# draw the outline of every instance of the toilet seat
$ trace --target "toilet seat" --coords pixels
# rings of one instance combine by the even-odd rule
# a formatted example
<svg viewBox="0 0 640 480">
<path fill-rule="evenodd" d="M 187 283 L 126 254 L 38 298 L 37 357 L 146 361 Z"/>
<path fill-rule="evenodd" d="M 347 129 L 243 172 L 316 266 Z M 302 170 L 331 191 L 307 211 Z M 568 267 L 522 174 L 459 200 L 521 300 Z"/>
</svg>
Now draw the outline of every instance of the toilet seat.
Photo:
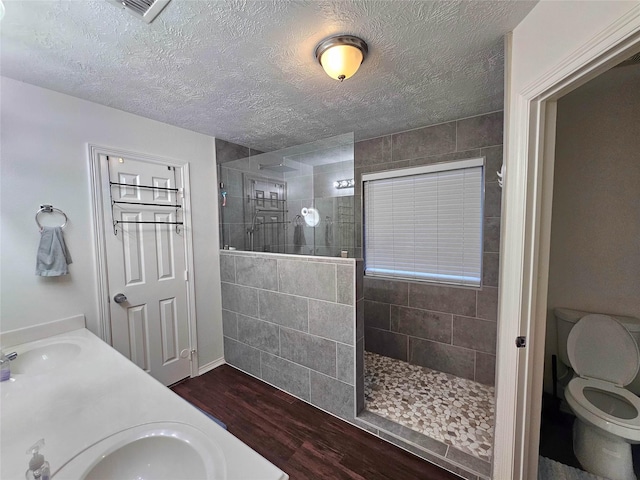
<svg viewBox="0 0 640 480">
<path fill-rule="evenodd" d="M 579 376 L 570 381 L 565 392 L 568 403 L 578 417 L 616 436 L 633 441 L 640 441 L 640 398 L 623 387 L 634 379 L 640 367 L 640 352 L 634 339 L 624 326 L 614 319 L 605 315 L 591 314 L 582 318 L 570 332 L 567 344 L 567 353 L 572 366 Z M 622 418 L 609 413 L 593 403 L 584 392 L 590 389 L 610 398 L 610 402 L 602 400 L 614 409 L 617 397 L 631 405 L 636 410 L 632 418 Z"/>
<path fill-rule="evenodd" d="M 634 442 L 640 442 L 640 398 L 624 388 L 616 386 L 609 382 L 593 379 L 586 379 L 577 377 L 570 381 L 565 390 L 567 402 L 577 416 L 607 432 Z M 610 414 L 596 406 L 584 394 L 585 387 L 621 397 L 636 409 L 636 414 L 634 418 L 624 419 Z"/>
</svg>

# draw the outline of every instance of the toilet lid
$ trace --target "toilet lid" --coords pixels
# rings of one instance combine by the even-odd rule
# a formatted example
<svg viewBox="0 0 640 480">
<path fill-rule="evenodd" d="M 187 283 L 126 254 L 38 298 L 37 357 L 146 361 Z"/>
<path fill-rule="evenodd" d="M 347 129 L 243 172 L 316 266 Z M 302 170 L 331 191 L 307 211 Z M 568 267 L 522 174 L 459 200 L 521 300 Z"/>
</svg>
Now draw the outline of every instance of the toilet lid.
<svg viewBox="0 0 640 480">
<path fill-rule="evenodd" d="M 585 316 L 574 326 L 569 335 L 567 343 L 567 352 L 572 367 L 582 377 L 594 378 L 610 382 L 620 386 L 628 385 L 635 377 L 640 366 L 640 353 L 634 339 L 624 326 L 616 320 L 606 315 L 592 314 Z"/>
</svg>

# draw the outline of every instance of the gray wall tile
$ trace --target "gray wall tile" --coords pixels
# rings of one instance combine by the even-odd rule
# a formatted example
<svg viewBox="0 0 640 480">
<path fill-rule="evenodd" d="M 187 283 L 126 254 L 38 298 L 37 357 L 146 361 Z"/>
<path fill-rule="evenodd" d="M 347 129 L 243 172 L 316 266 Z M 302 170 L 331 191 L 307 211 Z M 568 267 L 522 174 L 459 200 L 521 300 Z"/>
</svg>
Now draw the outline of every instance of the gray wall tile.
<svg viewBox="0 0 640 480">
<path fill-rule="evenodd" d="M 356 342 L 355 353 L 355 364 L 356 378 L 364 376 L 364 361 L 365 341 L 363 337 Z"/>
<path fill-rule="evenodd" d="M 499 279 L 499 253 L 483 253 L 483 268 L 482 279 L 483 285 L 497 287 Z"/>
<path fill-rule="evenodd" d="M 356 286 L 356 300 L 364 299 L 364 261 L 360 258 L 356 260 L 356 273 L 355 271 L 356 276 L 355 280 Z M 356 211 L 360 211 L 359 209 Z"/>
<path fill-rule="evenodd" d="M 390 304 L 368 300 L 364 300 L 364 318 L 365 326 L 375 328 L 386 330 L 391 330 L 390 315 Z"/>
<path fill-rule="evenodd" d="M 467 467 L 480 474 L 487 477 L 491 475 L 491 463 L 480 459 L 457 449 L 453 447 L 450 447 L 447 453 L 446 458 L 466 467 Z"/>
<path fill-rule="evenodd" d="M 351 305 L 355 305 L 355 271 L 353 265 L 337 265 L 337 303 Z"/>
<path fill-rule="evenodd" d="M 445 456 L 447 449 L 447 445 L 441 442 L 424 435 L 416 431 L 410 429 L 381 416 L 367 411 L 365 415 L 359 415 L 362 419 L 375 426 L 380 430 L 394 435 L 436 454 L 441 456 Z"/>
<path fill-rule="evenodd" d="M 353 424 L 362 429 L 376 436 L 379 436 L 379 430 L 376 428 L 363 421 L 358 418 L 354 418 L 352 422 Z"/>
<path fill-rule="evenodd" d="M 245 248 L 245 244 L 246 230 L 243 224 L 231 224 L 226 226 L 226 236 L 224 244 L 241 249 Z"/>
<path fill-rule="evenodd" d="M 365 313 L 364 300 L 362 299 L 357 301 L 356 306 L 356 341 L 364 337 L 365 321 L 364 323 Z"/>
<path fill-rule="evenodd" d="M 250 316 L 256 317 L 258 313 L 258 291 L 253 288 L 222 282 L 221 284 L 222 298 L 222 308 L 228 310 Z"/>
<path fill-rule="evenodd" d="M 271 384 L 306 401 L 310 401 L 310 386 L 309 369 L 279 357 L 263 352 L 261 353 L 262 365 L 262 379 Z"/>
<path fill-rule="evenodd" d="M 364 276 L 364 293 L 365 299 L 370 300 L 399 305 L 408 305 L 408 295 L 409 289 L 408 282 L 387 280 L 369 277 Z"/>
<path fill-rule="evenodd" d="M 335 379 L 322 374 L 310 371 L 311 395 L 311 402 L 320 408 L 346 419 L 350 420 L 354 418 L 354 387 Z"/>
<path fill-rule="evenodd" d="M 485 182 L 497 182 L 498 178 L 496 172 L 500 171 L 503 161 L 503 145 L 497 145 L 497 146 L 482 148 L 481 151 L 481 155 L 485 157 Z"/>
<path fill-rule="evenodd" d="M 391 330 L 399 333 L 445 343 L 451 343 L 452 333 L 452 315 L 450 314 L 433 312 L 419 309 L 392 305 L 390 313 L 391 323 Z"/>
<path fill-rule="evenodd" d="M 392 135 L 392 159 L 394 162 L 402 160 L 441 154 L 452 152 L 456 150 L 456 126 L 455 122 L 448 123 L 421 128 Z"/>
<path fill-rule="evenodd" d="M 409 361 L 408 356 L 408 336 L 399 334 L 373 328 L 365 328 L 365 349 L 371 352 L 405 361 Z"/>
<path fill-rule="evenodd" d="M 278 291 L 277 266 L 277 262 L 275 259 L 256 257 L 236 256 L 236 270 L 237 284 L 270 290 Z"/>
<path fill-rule="evenodd" d="M 353 347 L 338 343 L 337 348 L 336 366 L 337 370 L 337 378 L 342 381 L 351 385 L 354 385 L 355 353 L 355 348 Z"/>
<path fill-rule="evenodd" d="M 243 233 L 246 237 L 246 227 L 244 224 L 244 216 L 243 199 L 241 195 L 227 195 L 227 203 L 224 207 L 220 207 L 222 220 L 226 228 L 231 224 L 241 224 L 243 231 Z M 225 244 L 222 245 L 229 245 L 238 248 L 242 248 L 243 244 Z"/>
<path fill-rule="evenodd" d="M 356 382 L 356 409 L 357 415 L 364 411 L 365 407 L 364 379 L 364 375 L 362 375 L 357 377 Z"/>
<path fill-rule="evenodd" d="M 233 339 L 238 340 L 238 329 L 237 314 L 228 310 L 222 310 L 223 331 L 223 335 L 229 337 Z"/>
<path fill-rule="evenodd" d="M 250 156 L 250 149 L 246 147 L 217 138 L 215 140 L 216 163 L 221 164 L 243 158 Z"/>
<path fill-rule="evenodd" d="M 313 182 L 313 174 L 304 176 L 300 176 L 287 181 L 287 200 L 312 200 Z"/>
<path fill-rule="evenodd" d="M 473 380 L 475 368 L 475 352 L 471 350 L 460 347 L 414 338 L 409 338 L 410 358 L 410 362 L 416 364 L 429 368 L 461 377 Z"/>
<path fill-rule="evenodd" d="M 457 149 L 462 150 L 503 144 L 503 111 L 477 116 L 460 120 L 457 121 Z"/>
<path fill-rule="evenodd" d="M 451 287 L 414 283 L 409 283 L 409 306 L 426 310 L 470 316 L 476 316 L 476 292 L 472 289 Z"/>
<path fill-rule="evenodd" d="M 259 318 L 280 325 L 302 331 L 308 331 L 308 299 L 300 297 L 261 290 L 259 293 Z"/>
<path fill-rule="evenodd" d="M 278 260 L 278 271 L 280 292 L 286 293 L 335 302 L 336 298 L 336 266 L 332 264 L 309 262 L 303 262 L 292 260 Z"/>
<path fill-rule="evenodd" d="M 485 186 L 484 213 L 484 217 L 500 217 L 501 213 L 501 202 L 502 190 L 499 186 L 497 182 L 487 182 Z"/>
<path fill-rule="evenodd" d="M 496 353 L 496 334 L 497 326 L 496 322 L 467 317 L 457 316 L 453 316 L 453 344 L 459 346 L 488 353 Z"/>
<path fill-rule="evenodd" d="M 336 376 L 336 343 L 329 340 L 293 330 L 282 328 L 280 330 L 280 355 L 284 358 L 312 369 L 334 377 Z"/>
<path fill-rule="evenodd" d="M 499 252 L 500 244 L 500 217 L 485 217 L 484 221 L 483 236 L 483 248 L 484 252 Z"/>
<path fill-rule="evenodd" d="M 352 345 L 354 344 L 355 334 L 355 309 L 351 306 L 309 299 L 309 332 L 313 334 L 321 336 Z"/>
<path fill-rule="evenodd" d="M 453 161 L 481 157 L 481 149 L 474 149 L 457 152 L 454 152 L 442 155 L 436 155 L 425 157 L 423 157 L 411 160 L 411 166 L 420 166 Z"/>
<path fill-rule="evenodd" d="M 243 197 L 242 178 L 242 172 L 234 168 L 226 168 L 230 166 L 229 165 L 220 167 L 221 177 L 220 181 L 224 182 L 224 188 L 227 192 L 227 197 Z"/>
<path fill-rule="evenodd" d="M 475 381 L 488 385 L 494 385 L 495 381 L 496 355 L 494 355 L 476 352 L 476 364 Z"/>
<path fill-rule="evenodd" d="M 242 315 L 237 315 L 238 335 L 238 340 L 255 348 L 277 355 L 279 354 L 279 328 L 277 325 Z"/>
<path fill-rule="evenodd" d="M 227 337 L 223 337 L 224 347 L 225 361 L 230 364 L 246 372 L 259 378 L 260 376 L 260 351 L 256 349 Z"/>
<path fill-rule="evenodd" d="M 494 287 L 483 286 L 481 290 L 477 292 L 477 316 L 480 318 L 493 321 L 497 320 L 498 300 L 498 288 Z"/>
<path fill-rule="evenodd" d="M 391 159 L 391 136 L 385 136 L 363 141 L 356 142 L 354 146 L 354 158 L 356 167 L 367 166 L 383 163 Z"/>
<path fill-rule="evenodd" d="M 220 255 L 221 282 L 236 283 L 235 270 L 235 256 L 222 253 Z"/>
</svg>

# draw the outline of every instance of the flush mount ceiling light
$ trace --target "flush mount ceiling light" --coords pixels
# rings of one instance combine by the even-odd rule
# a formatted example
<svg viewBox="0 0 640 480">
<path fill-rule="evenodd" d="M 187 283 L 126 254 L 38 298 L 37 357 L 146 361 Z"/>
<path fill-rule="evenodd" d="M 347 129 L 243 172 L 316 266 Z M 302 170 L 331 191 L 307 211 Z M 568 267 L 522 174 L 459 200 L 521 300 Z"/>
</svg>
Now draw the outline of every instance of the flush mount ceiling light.
<svg viewBox="0 0 640 480">
<path fill-rule="evenodd" d="M 316 47 L 315 54 L 316 58 L 326 72 L 330 77 L 340 81 L 347 79 L 355 74 L 366 57 L 368 51 L 368 47 L 365 41 L 357 37 L 348 35 L 335 35 L 324 40 Z"/>
</svg>

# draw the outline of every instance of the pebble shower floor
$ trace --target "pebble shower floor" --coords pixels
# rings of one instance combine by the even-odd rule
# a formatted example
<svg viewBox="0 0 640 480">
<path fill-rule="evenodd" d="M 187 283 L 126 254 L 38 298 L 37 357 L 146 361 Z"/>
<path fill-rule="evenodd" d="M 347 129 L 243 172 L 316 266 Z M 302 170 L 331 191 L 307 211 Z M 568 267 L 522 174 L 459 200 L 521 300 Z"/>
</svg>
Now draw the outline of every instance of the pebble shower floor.
<svg viewBox="0 0 640 480">
<path fill-rule="evenodd" d="M 367 410 L 486 461 L 491 461 L 493 441 L 495 404 L 495 388 L 483 384 L 369 352 L 365 352 L 365 398 Z"/>
</svg>

